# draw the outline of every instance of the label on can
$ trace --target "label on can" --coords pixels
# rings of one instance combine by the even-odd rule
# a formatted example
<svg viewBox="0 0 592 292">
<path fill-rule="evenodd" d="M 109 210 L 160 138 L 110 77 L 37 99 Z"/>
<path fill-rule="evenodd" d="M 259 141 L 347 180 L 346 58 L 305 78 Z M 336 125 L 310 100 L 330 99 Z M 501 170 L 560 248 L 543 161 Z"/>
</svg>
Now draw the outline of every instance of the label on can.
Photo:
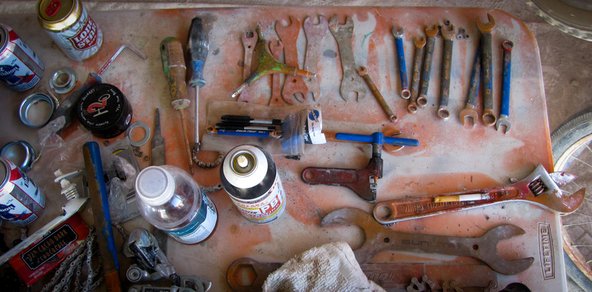
<svg viewBox="0 0 592 292">
<path fill-rule="evenodd" d="M 202 190 L 202 203 L 196 215 L 190 223 L 181 229 L 170 231 L 166 231 L 171 235 L 183 243 L 192 244 L 200 242 L 206 239 L 213 231 L 217 222 L 217 212 L 214 205 Z"/>
<path fill-rule="evenodd" d="M 10 88 L 16 91 L 22 92 L 30 89 L 37 85 L 40 80 L 44 70 L 44 66 L 42 62 L 38 57 L 20 38 L 10 27 L 0 24 L 0 48 L 3 48 L 0 52 L 0 79 Z"/>
<path fill-rule="evenodd" d="M 103 36 L 102 32 L 94 20 L 88 15 L 87 11 L 83 8 L 80 17 L 73 25 L 62 31 L 55 31 L 47 30 L 48 33 L 65 54 L 70 58 L 79 61 L 86 59 L 97 53 L 101 46 L 103 41 Z"/>
<path fill-rule="evenodd" d="M 18 225 L 26 225 L 36 220 L 40 215 L 45 206 L 45 198 L 40 192 L 39 188 L 23 173 L 11 162 L 2 159 L 0 167 L 5 169 L 5 175 L 9 177 L 3 181 L 6 181 L 0 189 L 0 218 Z"/>
<path fill-rule="evenodd" d="M 275 180 L 269 189 L 256 199 L 251 201 L 247 200 L 240 200 L 233 196 L 230 197 L 242 215 L 250 221 L 258 223 L 267 223 L 276 219 L 282 214 L 285 209 L 286 203 L 286 196 L 278 172 L 276 172 Z"/>
</svg>

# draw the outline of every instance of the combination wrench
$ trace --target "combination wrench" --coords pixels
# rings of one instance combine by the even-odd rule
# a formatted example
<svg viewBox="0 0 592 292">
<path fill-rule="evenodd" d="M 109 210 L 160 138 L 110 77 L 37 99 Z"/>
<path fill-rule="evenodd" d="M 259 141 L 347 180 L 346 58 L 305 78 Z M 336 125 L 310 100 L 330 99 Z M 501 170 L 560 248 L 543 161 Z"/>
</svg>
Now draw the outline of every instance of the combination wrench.
<svg viewBox="0 0 592 292">
<path fill-rule="evenodd" d="M 288 25 L 283 25 L 282 21 L 276 22 L 275 29 L 282 42 L 284 45 L 284 60 L 287 65 L 298 68 L 298 51 L 297 42 L 300 31 L 301 24 L 300 20 L 289 15 L 289 21 Z M 285 81 L 282 90 L 282 95 L 285 100 L 295 100 L 302 103 L 308 94 L 308 88 L 304 80 L 303 76 L 297 75 L 286 75 Z"/>
<path fill-rule="evenodd" d="M 321 47 L 323 39 L 327 34 L 329 29 L 327 19 L 322 15 L 318 15 L 318 21 L 315 25 L 313 18 L 307 16 L 303 22 L 303 28 L 307 42 L 306 49 L 304 67 L 305 70 L 313 72 L 319 72 L 317 70 L 321 55 Z M 308 88 L 309 94 L 315 102 L 320 96 L 320 81 L 318 77 L 308 78 L 304 80 Z"/>
<path fill-rule="evenodd" d="M 423 66 L 421 74 L 421 81 L 420 92 L 416 102 L 419 107 L 424 107 L 427 105 L 429 85 L 432 66 L 433 55 L 435 44 L 436 38 L 439 32 L 438 26 L 434 25 L 430 27 L 426 27 L 425 32 L 427 37 L 427 41 L 426 46 L 423 63 Z"/>
<path fill-rule="evenodd" d="M 392 122 L 396 122 L 398 118 L 393 112 L 393 111 L 385 100 L 383 96 L 375 84 L 372 80 L 368 73 L 368 69 L 363 66 L 357 69 L 358 73 L 364 80 L 370 89 L 372 93 L 388 118 Z"/>
<path fill-rule="evenodd" d="M 463 125 L 463 126 L 470 125 L 471 129 L 477 123 L 478 119 L 478 114 L 476 109 L 477 105 L 477 99 L 479 95 L 480 82 L 481 62 L 481 58 L 480 47 L 478 47 L 475 53 L 471 74 L 468 94 L 466 103 L 464 109 L 461 110 L 459 114 L 459 118 Z"/>
<path fill-rule="evenodd" d="M 333 16 L 329 21 L 329 28 L 337 43 L 339 51 L 343 73 L 340 89 L 340 95 L 346 102 L 352 93 L 355 93 L 358 101 L 366 96 L 367 90 L 363 83 L 360 76 L 356 72 L 354 54 L 352 46 L 353 42 L 354 24 L 353 20 L 347 16 L 344 24 L 339 24 L 338 16 Z"/>
<path fill-rule="evenodd" d="M 414 38 L 414 42 L 415 50 L 414 55 L 413 70 L 411 84 L 411 96 L 407 108 L 409 113 L 413 114 L 417 112 L 418 108 L 417 100 L 419 92 L 419 86 L 421 73 L 421 69 L 423 60 L 424 52 L 424 48 L 426 44 L 426 40 L 423 36 L 418 38 Z"/>
<path fill-rule="evenodd" d="M 492 32 L 495 25 L 495 21 L 492 15 L 488 13 L 487 15 L 488 19 L 488 23 L 484 23 L 479 19 L 477 19 L 477 26 L 481 34 L 481 56 L 483 79 L 482 83 L 483 97 L 483 107 L 482 120 L 485 126 L 494 126 L 497 118 L 493 110 L 493 77 L 492 46 Z"/>
<path fill-rule="evenodd" d="M 402 28 L 398 28 L 392 27 L 392 33 L 394 37 L 395 41 L 396 50 L 401 86 L 401 90 L 400 97 L 404 99 L 408 99 L 411 97 L 411 93 L 409 89 L 409 84 L 408 80 L 406 63 L 404 49 L 404 31 Z"/>
<path fill-rule="evenodd" d="M 508 120 L 509 116 L 510 99 L 511 79 L 511 53 L 513 46 L 513 42 L 508 40 L 504 40 L 501 45 L 503 50 L 503 73 L 502 94 L 500 111 L 500 115 L 497 121 L 496 126 L 496 130 L 500 130 L 504 127 L 504 134 L 510 131 L 511 125 L 510 121 Z"/>
<path fill-rule="evenodd" d="M 454 40 L 456 36 L 454 25 L 450 24 L 442 27 L 441 32 L 443 39 L 444 39 L 442 65 L 440 87 L 440 99 L 439 106 L 437 112 L 437 116 L 443 120 L 447 120 L 450 115 L 448 108 L 448 103 L 450 91 L 451 66 L 453 49 L 454 45 Z"/>
</svg>

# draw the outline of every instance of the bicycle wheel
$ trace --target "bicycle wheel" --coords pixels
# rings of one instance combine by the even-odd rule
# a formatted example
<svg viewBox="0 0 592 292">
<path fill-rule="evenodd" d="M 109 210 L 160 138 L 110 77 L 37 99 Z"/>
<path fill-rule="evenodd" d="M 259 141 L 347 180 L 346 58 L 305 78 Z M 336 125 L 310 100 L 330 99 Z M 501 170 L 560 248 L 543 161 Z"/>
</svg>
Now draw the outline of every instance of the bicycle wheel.
<svg viewBox="0 0 592 292">
<path fill-rule="evenodd" d="M 555 165 L 555 171 L 564 171 L 576 175 L 576 179 L 571 183 L 561 188 L 564 192 L 572 193 L 582 188 L 586 188 L 590 192 L 592 185 L 592 112 L 587 112 L 576 117 L 563 125 L 552 134 L 552 147 Z M 584 204 L 575 212 L 562 216 L 563 246 L 565 255 L 567 275 L 581 287 L 587 291 L 592 291 L 592 202 L 591 198 L 585 198 Z"/>
</svg>

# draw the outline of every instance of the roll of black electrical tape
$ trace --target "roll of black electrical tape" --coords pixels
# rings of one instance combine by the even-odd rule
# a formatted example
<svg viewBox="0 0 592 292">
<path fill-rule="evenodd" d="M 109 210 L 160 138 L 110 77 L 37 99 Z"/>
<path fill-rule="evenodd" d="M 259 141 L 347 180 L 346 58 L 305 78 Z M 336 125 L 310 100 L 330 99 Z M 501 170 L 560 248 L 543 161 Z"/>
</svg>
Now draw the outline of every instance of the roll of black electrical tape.
<svg viewBox="0 0 592 292">
<path fill-rule="evenodd" d="M 112 138 L 124 132 L 130 125 L 132 117 L 132 110 L 131 106 L 121 91 L 116 87 L 110 84 L 102 83 L 93 86 L 82 95 L 76 108 L 76 113 L 81 124 L 99 138 Z"/>
</svg>

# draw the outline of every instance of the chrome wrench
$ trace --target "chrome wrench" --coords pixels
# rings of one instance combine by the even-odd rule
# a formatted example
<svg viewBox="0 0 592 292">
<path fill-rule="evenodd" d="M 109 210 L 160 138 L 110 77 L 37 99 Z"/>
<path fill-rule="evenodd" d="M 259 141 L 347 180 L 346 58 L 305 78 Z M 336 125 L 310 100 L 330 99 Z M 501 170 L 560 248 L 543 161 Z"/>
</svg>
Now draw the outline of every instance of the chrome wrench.
<svg viewBox="0 0 592 292">
<path fill-rule="evenodd" d="M 481 46 L 481 50 L 482 74 L 483 78 L 482 82 L 483 98 L 483 107 L 482 120 L 485 126 L 494 126 L 497 118 L 493 110 L 493 73 L 492 50 L 492 32 L 495 25 L 495 21 L 492 15 L 488 13 L 487 15 L 488 19 L 488 23 L 484 23 L 479 19 L 477 19 L 477 26 L 482 35 L 480 40 Z"/>
<path fill-rule="evenodd" d="M 456 36 L 454 25 L 450 24 L 442 27 L 441 32 L 442 36 L 444 40 L 441 76 L 440 87 L 440 98 L 439 107 L 437 111 L 437 116 L 443 120 L 447 120 L 450 115 L 448 108 L 448 103 L 450 90 L 451 67 L 453 48 L 454 44 L 454 40 Z"/>
<path fill-rule="evenodd" d="M 425 31 L 427 38 L 427 40 L 421 75 L 421 80 L 420 93 L 418 97 L 416 102 L 419 107 L 424 107 L 427 105 L 429 85 L 432 66 L 433 54 L 436 38 L 439 33 L 439 28 L 435 24 L 430 27 L 426 27 Z"/>
<path fill-rule="evenodd" d="M 307 16 L 303 22 L 303 27 L 307 42 L 304 65 L 304 69 L 311 72 L 318 72 L 318 66 L 320 59 L 322 41 L 326 35 L 329 29 L 327 19 L 322 15 L 318 15 L 318 21 L 315 25 L 313 18 Z M 316 77 L 303 79 L 308 87 L 309 94 L 315 102 L 320 96 L 320 80 Z"/>
<path fill-rule="evenodd" d="M 508 120 L 509 116 L 510 97 L 511 81 L 511 53 L 513 46 L 513 42 L 508 40 L 504 40 L 501 45 L 503 50 L 503 75 L 502 94 L 500 111 L 500 115 L 497 121 L 496 126 L 496 130 L 500 130 L 504 127 L 504 134 L 510 131 L 511 125 L 510 121 Z"/>
<path fill-rule="evenodd" d="M 289 16 L 289 20 L 288 25 L 283 25 L 282 21 L 276 22 L 275 29 L 282 42 L 284 45 L 284 52 L 285 64 L 298 68 L 298 55 L 297 40 L 300 32 L 301 22 L 296 18 Z M 285 81 L 282 90 L 282 95 L 286 102 L 295 100 L 301 103 L 305 101 L 305 98 L 308 94 L 308 88 L 304 80 L 304 77 L 299 75 L 286 75 Z"/>
<path fill-rule="evenodd" d="M 407 70 L 405 57 L 404 50 L 404 32 L 402 28 L 398 29 L 394 27 L 392 29 L 392 33 L 395 39 L 396 52 L 398 61 L 399 72 L 401 85 L 401 90 L 400 97 L 404 99 L 408 99 L 411 97 L 411 93 L 409 89 L 409 83 L 407 74 Z"/>
<path fill-rule="evenodd" d="M 408 112 L 413 114 L 417 112 L 418 108 L 417 100 L 419 92 L 419 86 L 421 73 L 421 69 L 423 60 L 424 52 L 424 48 L 426 44 L 426 40 L 423 36 L 419 38 L 414 38 L 415 53 L 413 67 L 413 71 L 411 85 L 411 97 L 407 108 Z"/>
<path fill-rule="evenodd" d="M 339 24 L 338 16 L 333 16 L 329 21 L 329 29 L 337 41 L 343 73 L 340 89 L 340 95 L 346 102 L 352 93 L 355 93 L 358 101 L 366 96 L 367 90 L 363 83 L 360 76 L 356 72 L 354 54 L 352 46 L 353 42 L 354 22 L 350 17 L 346 17 L 345 24 Z"/>
</svg>

